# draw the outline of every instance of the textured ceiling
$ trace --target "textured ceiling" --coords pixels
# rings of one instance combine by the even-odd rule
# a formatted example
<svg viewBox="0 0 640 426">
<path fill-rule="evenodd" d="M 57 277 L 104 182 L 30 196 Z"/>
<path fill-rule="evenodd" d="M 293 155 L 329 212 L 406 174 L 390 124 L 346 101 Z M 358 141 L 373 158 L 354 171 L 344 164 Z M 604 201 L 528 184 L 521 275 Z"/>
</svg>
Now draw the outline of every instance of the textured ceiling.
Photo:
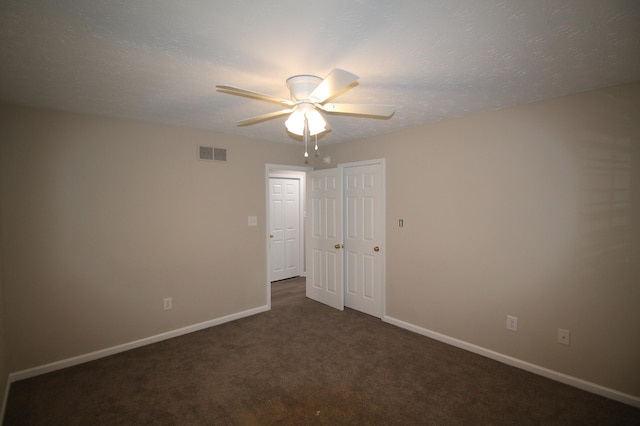
<svg viewBox="0 0 640 426">
<path fill-rule="evenodd" d="M 632 81 L 640 81 L 640 0 L 419 0 L 415 1 L 361 0 L 214 1 L 136 0 L 0 0 L 0 100 L 10 103 L 171 124 L 275 141 L 294 142 L 284 129 L 285 116 L 246 127 L 237 127 L 234 121 L 278 110 L 275 104 L 216 92 L 215 84 L 227 84 L 286 98 L 290 97 L 284 81 L 294 74 L 313 74 L 323 77 L 336 67 L 359 74 L 361 82 L 332 101 L 396 104 L 396 114 L 388 120 L 330 115 L 328 119 L 333 130 L 321 138 L 328 143 L 348 141 L 428 123 Z"/>
</svg>

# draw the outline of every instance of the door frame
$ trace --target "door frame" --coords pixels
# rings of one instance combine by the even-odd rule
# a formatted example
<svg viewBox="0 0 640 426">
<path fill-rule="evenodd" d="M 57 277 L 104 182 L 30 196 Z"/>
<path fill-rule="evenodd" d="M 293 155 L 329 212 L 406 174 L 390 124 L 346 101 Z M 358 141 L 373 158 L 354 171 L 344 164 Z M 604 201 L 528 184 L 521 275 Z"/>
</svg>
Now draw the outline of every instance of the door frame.
<svg viewBox="0 0 640 426">
<path fill-rule="evenodd" d="M 265 164 L 265 233 L 266 263 L 265 267 L 266 273 L 266 291 L 267 309 L 271 310 L 271 262 L 269 230 L 270 224 L 270 177 L 298 179 L 300 182 L 300 195 L 299 199 L 300 207 L 300 221 L 301 225 L 300 232 L 300 240 L 301 252 L 299 253 L 301 266 L 303 270 L 302 274 L 306 275 L 305 243 L 304 230 L 304 219 L 306 215 L 306 205 L 305 201 L 306 195 L 306 172 L 314 169 L 311 167 L 301 167 L 288 165 L 272 164 Z"/>
</svg>

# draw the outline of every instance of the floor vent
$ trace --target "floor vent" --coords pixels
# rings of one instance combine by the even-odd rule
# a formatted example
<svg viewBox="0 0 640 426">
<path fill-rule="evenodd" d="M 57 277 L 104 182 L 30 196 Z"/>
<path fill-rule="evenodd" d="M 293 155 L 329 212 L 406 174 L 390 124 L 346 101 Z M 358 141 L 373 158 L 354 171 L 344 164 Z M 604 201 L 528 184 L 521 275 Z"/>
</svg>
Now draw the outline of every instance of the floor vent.
<svg viewBox="0 0 640 426">
<path fill-rule="evenodd" d="M 227 162 L 227 150 L 222 148 L 217 148 L 205 146 L 199 146 L 198 157 L 201 160 L 209 160 Z"/>
</svg>

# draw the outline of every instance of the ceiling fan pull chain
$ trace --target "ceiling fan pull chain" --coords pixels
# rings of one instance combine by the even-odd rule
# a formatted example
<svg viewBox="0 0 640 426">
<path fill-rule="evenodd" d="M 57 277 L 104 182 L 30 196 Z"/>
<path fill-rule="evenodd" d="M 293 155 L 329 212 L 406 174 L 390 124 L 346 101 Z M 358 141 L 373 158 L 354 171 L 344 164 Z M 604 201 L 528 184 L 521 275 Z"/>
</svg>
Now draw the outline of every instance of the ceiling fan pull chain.
<svg viewBox="0 0 640 426">
<path fill-rule="evenodd" d="M 304 126 L 303 137 L 305 146 L 305 150 L 304 157 L 307 158 L 308 156 L 308 146 L 309 132 L 308 123 L 306 115 L 304 117 Z"/>
</svg>

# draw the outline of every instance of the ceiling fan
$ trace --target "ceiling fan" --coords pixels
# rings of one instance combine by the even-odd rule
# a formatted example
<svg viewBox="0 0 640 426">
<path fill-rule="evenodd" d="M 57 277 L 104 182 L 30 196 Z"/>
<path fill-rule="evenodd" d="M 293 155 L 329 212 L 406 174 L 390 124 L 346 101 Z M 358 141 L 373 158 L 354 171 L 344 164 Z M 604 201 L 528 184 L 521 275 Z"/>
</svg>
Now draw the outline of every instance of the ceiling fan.
<svg viewBox="0 0 640 426">
<path fill-rule="evenodd" d="M 319 111 L 330 114 L 353 115 L 378 118 L 389 118 L 395 111 L 395 106 L 389 105 L 370 104 L 328 103 L 327 101 L 356 83 L 359 78 L 355 74 L 336 68 L 323 79 L 312 75 L 296 75 L 287 79 L 286 83 L 292 99 L 286 99 L 227 85 L 217 85 L 218 90 L 225 93 L 253 98 L 278 104 L 286 108 L 280 110 L 238 121 L 237 126 L 243 126 L 250 125 L 284 115 L 291 114 L 285 123 L 289 132 L 302 136 L 305 143 L 305 157 L 308 156 L 306 146 L 309 137 L 329 130 L 327 122 Z"/>
</svg>

